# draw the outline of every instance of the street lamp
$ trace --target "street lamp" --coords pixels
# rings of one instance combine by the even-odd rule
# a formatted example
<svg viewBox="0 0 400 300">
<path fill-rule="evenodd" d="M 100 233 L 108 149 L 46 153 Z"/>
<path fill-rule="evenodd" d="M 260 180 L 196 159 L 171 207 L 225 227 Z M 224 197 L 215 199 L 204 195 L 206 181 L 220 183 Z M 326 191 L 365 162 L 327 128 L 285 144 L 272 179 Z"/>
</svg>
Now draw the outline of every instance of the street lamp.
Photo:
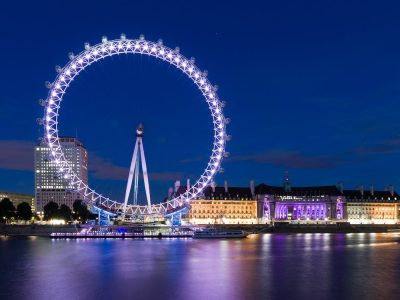
<svg viewBox="0 0 400 300">
<path fill-rule="evenodd" d="M 39 214 L 40 224 L 44 223 L 43 222 L 44 215 L 43 211 L 41 211 L 37 214 Z"/>
</svg>

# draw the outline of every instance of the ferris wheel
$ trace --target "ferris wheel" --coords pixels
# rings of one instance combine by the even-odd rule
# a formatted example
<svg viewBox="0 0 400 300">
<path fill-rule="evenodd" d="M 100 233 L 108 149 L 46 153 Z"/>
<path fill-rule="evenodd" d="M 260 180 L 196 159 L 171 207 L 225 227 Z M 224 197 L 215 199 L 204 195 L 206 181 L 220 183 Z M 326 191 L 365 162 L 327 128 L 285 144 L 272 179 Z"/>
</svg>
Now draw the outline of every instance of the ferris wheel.
<svg viewBox="0 0 400 300">
<path fill-rule="evenodd" d="M 70 61 L 63 67 L 56 68 L 58 74 L 53 83 L 48 83 L 49 93 L 43 104 L 45 108 L 43 120 L 44 132 L 44 139 L 50 150 L 50 159 L 55 162 L 58 169 L 59 176 L 70 182 L 74 189 L 81 192 L 84 201 L 88 204 L 111 213 L 116 213 L 123 210 L 126 216 L 148 215 L 157 214 L 165 215 L 187 205 L 191 200 L 200 196 L 205 188 L 212 182 L 215 175 L 221 168 L 221 163 L 225 155 L 225 148 L 226 142 L 229 138 L 226 133 L 226 125 L 229 121 L 223 114 L 224 102 L 220 101 L 217 92 L 217 87 L 212 85 L 207 78 L 207 72 L 199 69 L 195 64 L 194 59 L 188 59 L 181 54 L 178 48 L 172 49 L 163 45 L 162 41 L 154 42 L 145 40 L 143 35 L 138 39 L 129 39 L 122 33 L 120 39 L 110 40 L 103 36 L 101 43 L 91 46 L 85 42 L 85 50 L 77 55 L 69 54 Z M 151 205 L 135 205 L 129 204 L 125 206 L 121 201 L 114 200 L 104 196 L 88 186 L 74 171 L 63 152 L 59 139 L 59 129 L 60 125 L 58 121 L 63 97 L 71 83 L 82 71 L 92 64 L 105 58 L 122 54 L 138 54 L 151 56 L 171 64 L 188 76 L 201 92 L 210 110 L 213 126 L 213 146 L 208 163 L 203 172 L 193 185 L 189 186 L 184 193 L 180 194 L 165 202 Z"/>
</svg>

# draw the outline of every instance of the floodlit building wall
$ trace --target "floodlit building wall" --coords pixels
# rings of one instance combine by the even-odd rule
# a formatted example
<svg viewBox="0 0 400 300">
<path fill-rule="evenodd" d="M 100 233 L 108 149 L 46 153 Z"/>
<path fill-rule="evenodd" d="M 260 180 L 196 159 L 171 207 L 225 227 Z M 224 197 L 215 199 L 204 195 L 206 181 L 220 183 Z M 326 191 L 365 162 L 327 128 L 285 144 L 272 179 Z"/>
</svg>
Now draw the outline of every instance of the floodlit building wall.
<svg viewBox="0 0 400 300">
<path fill-rule="evenodd" d="M 42 212 L 45 205 L 51 201 L 55 202 L 59 205 L 65 204 L 72 209 L 73 202 L 78 199 L 83 199 L 82 194 L 74 189 L 70 182 L 58 173 L 56 163 L 51 160 L 50 155 L 50 148 L 43 142 L 35 147 L 35 194 L 37 211 Z M 60 138 L 60 143 L 67 161 L 69 162 L 73 170 L 82 180 L 86 185 L 88 181 L 88 159 L 87 152 L 82 143 L 78 140 L 74 138 Z"/>
<path fill-rule="evenodd" d="M 243 200 L 221 199 L 208 200 L 204 199 L 191 200 L 191 209 L 188 216 L 188 221 L 193 224 L 257 224 L 257 204 L 256 200 Z"/>
</svg>

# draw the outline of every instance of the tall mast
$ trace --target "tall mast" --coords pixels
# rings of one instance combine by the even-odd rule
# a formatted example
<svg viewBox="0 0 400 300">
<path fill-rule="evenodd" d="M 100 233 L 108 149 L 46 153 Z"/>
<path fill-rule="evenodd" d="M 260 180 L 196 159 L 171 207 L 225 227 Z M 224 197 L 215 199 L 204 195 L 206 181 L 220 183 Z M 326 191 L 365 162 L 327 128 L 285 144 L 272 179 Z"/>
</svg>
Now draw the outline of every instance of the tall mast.
<svg viewBox="0 0 400 300">
<path fill-rule="evenodd" d="M 146 194 L 147 204 L 150 213 L 151 211 L 151 199 L 147 168 L 144 151 L 143 144 L 143 125 L 139 124 L 136 131 L 136 141 L 132 158 L 128 179 L 127 183 L 125 196 L 123 210 L 124 216 L 126 211 L 126 207 L 128 203 L 129 197 L 131 191 L 133 178 L 135 178 L 134 187 L 134 192 L 133 205 L 138 205 L 137 201 L 139 177 L 139 172 L 140 164 L 141 162 L 145 190 Z"/>
</svg>

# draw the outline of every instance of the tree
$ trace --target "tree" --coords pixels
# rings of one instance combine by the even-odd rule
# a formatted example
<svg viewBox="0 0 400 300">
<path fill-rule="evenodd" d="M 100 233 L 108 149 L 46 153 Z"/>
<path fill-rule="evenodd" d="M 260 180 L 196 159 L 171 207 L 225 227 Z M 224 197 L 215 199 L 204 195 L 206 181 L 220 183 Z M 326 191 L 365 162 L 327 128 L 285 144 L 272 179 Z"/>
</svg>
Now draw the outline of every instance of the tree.
<svg viewBox="0 0 400 300">
<path fill-rule="evenodd" d="M 44 211 L 44 220 L 48 220 L 59 217 L 58 216 L 59 211 L 58 208 L 58 204 L 52 201 L 51 201 L 45 205 L 43 209 Z"/>
<path fill-rule="evenodd" d="M 31 207 L 27 202 L 23 202 L 17 205 L 17 215 L 18 219 L 26 221 L 32 220 L 31 219 L 33 215 L 31 208 Z"/>
<path fill-rule="evenodd" d="M 90 217 L 90 213 L 85 203 L 81 200 L 78 199 L 74 201 L 73 206 L 74 216 L 75 220 L 80 220 L 83 222 L 84 222 Z"/>
<path fill-rule="evenodd" d="M 4 198 L 0 203 L 0 222 L 4 222 L 3 223 L 12 218 L 15 217 L 15 208 L 12 202 L 8 198 Z"/>
<path fill-rule="evenodd" d="M 72 212 L 70 208 L 67 205 L 63 204 L 62 204 L 59 209 L 58 214 L 60 218 L 67 222 L 71 220 L 72 216 Z"/>
</svg>

